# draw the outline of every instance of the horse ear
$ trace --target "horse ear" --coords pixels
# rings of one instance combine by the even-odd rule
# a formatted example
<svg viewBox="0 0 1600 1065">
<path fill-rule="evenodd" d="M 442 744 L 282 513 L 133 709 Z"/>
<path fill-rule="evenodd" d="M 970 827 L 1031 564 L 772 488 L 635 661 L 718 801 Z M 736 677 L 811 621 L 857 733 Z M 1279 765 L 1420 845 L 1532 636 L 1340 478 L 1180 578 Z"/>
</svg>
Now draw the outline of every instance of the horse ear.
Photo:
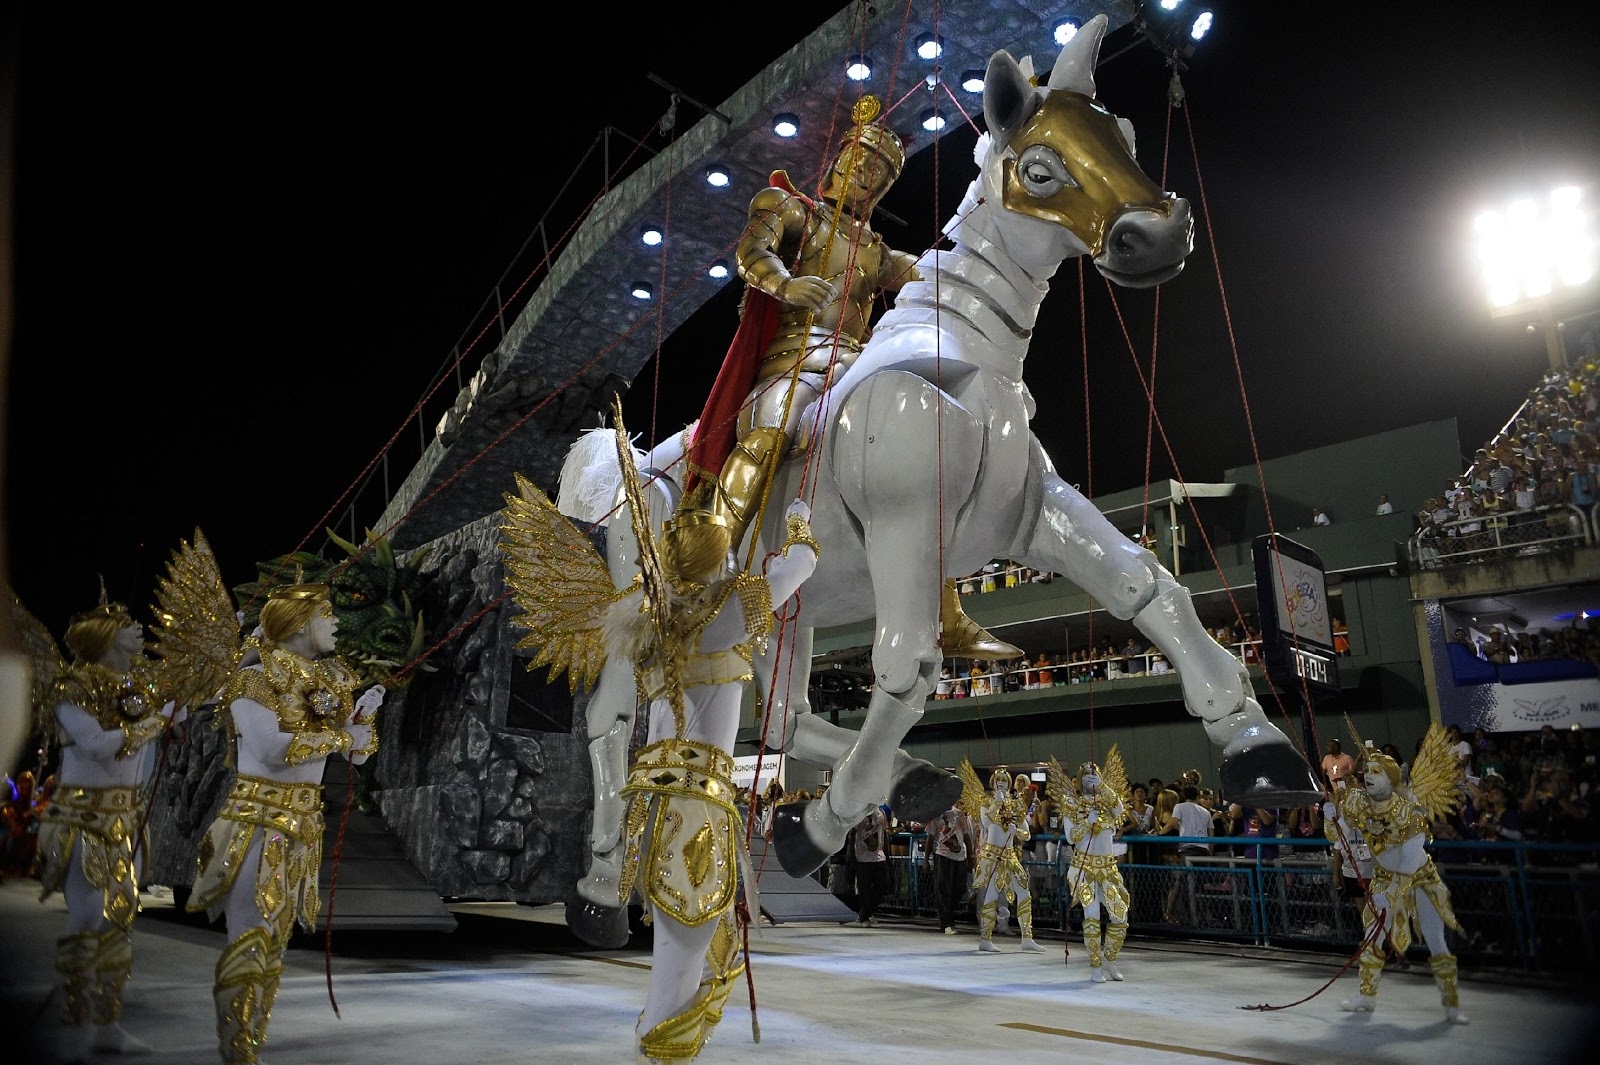
<svg viewBox="0 0 1600 1065">
<path fill-rule="evenodd" d="M 1018 64 L 1006 50 L 999 50 L 992 55 L 986 70 L 983 97 L 985 119 L 988 131 L 999 149 L 1003 148 L 1031 115 L 1037 104 L 1034 88 Z"/>
<path fill-rule="evenodd" d="M 1052 70 L 1048 83 L 1050 90 L 1062 89 L 1095 97 L 1095 88 L 1093 74 L 1101 44 L 1108 25 L 1108 19 L 1103 13 L 1089 20 L 1065 46 Z"/>
</svg>

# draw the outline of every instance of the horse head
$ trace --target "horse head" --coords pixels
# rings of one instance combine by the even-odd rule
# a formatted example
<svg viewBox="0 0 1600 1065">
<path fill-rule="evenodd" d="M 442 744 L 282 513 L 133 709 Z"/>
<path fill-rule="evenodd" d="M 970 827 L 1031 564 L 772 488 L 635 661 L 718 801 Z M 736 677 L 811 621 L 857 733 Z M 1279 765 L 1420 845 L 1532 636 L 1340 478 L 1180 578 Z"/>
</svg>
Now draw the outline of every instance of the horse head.
<svg viewBox="0 0 1600 1065">
<path fill-rule="evenodd" d="M 992 56 L 985 75 L 984 110 L 989 132 L 978 147 L 985 199 L 1003 206 L 1002 216 L 1030 221 L 1009 225 L 1027 231 L 1025 242 L 1050 246 L 1037 257 L 1043 262 L 1087 253 L 1103 276 L 1124 287 L 1152 287 L 1179 274 L 1193 246 L 1193 222 L 1188 202 L 1163 190 L 1141 171 L 1135 159 L 1132 127 L 1096 101 L 1093 71 L 1107 24 L 1105 15 L 1091 19 L 1063 49 L 1045 85 L 1036 86 L 1027 69 L 1002 50 Z"/>
</svg>

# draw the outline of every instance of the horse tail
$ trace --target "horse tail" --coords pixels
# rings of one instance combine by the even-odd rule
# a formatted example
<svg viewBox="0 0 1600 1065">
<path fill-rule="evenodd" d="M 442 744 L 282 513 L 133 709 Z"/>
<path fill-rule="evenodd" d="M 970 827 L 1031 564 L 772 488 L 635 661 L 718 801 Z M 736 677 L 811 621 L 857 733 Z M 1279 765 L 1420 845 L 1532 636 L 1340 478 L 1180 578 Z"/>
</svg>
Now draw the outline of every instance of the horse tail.
<svg viewBox="0 0 1600 1065">
<path fill-rule="evenodd" d="M 621 485 L 621 471 L 617 451 L 615 430 L 608 428 L 584 430 L 569 449 L 559 475 L 556 505 L 559 512 L 571 518 L 594 525 L 606 524 L 615 510 Z M 641 450 L 633 448 L 636 465 L 643 465 L 646 456 Z"/>
</svg>

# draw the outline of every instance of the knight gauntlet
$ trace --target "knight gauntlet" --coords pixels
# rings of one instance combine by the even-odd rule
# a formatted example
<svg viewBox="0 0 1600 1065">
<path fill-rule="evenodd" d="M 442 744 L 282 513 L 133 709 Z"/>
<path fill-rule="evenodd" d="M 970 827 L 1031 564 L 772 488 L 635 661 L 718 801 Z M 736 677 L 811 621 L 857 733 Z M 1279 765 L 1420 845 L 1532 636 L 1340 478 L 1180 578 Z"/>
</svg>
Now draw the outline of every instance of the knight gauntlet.
<svg viewBox="0 0 1600 1065">
<path fill-rule="evenodd" d="M 743 433 L 726 459 L 717 482 L 709 487 L 708 496 L 681 509 L 667 524 L 667 538 L 678 572 L 689 580 L 708 581 L 722 567 L 730 550 L 741 542 L 762 503 L 773 467 L 789 441 L 782 427 L 755 427 Z"/>
</svg>

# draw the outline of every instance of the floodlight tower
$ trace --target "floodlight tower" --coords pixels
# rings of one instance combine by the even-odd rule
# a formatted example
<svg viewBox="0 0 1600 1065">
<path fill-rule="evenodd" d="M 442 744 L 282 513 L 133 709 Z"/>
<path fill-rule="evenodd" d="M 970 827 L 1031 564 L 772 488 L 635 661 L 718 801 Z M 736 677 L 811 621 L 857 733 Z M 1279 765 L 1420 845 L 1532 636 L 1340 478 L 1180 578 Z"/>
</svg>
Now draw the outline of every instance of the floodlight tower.
<svg viewBox="0 0 1600 1065">
<path fill-rule="evenodd" d="M 1525 319 L 1529 331 L 1543 330 L 1551 369 L 1560 371 L 1567 367 L 1564 332 L 1565 322 L 1600 311 L 1600 288 L 1597 284 L 1597 242 L 1594 212 L 1583 189 L 1569 185 L 1556 188 L 1543 199 L 1521 198 L 1502 208 L 1482 211 L 1475 220 L 1476 254 L 1490 305 L 1490 317 Z"/>
</svg>

